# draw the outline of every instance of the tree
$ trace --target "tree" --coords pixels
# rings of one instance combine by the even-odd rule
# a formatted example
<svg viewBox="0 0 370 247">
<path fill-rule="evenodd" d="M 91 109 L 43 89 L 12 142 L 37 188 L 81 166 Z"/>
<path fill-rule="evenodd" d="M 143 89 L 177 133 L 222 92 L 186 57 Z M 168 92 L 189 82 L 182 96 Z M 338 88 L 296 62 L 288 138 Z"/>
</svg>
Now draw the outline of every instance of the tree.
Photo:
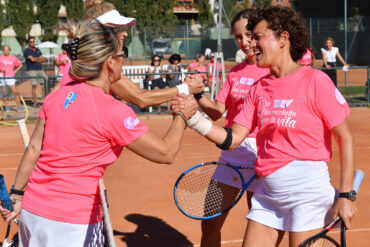
<svg viewBox="0 0 370 247">
<path fill-rule="evenodd" d="M 176 30 L 178 22 L 177 16 L 173 12 L 173 0 L 163 0 L 159 1 L 147 0 L 128 0 L 124 1 L 120 0 L 107 0 L 114 4 L 118 11 L 126 16 L 135 17 L 137 21 L 136 23 L 136 27 L 140 32 L 141 41 L 143 38 L 144 32 L 146 32 L 147 39 L 150 40 L 161 37 L 172 37 Z"/>
<path fill-rule="evenodd" d="M 262 7 L 267 5 L 271 5 L 272 1 L 270 0 L 256 0 L 253 6 L 258 7 Z"/>
<path fill-rule="evenodd" d="M 79 21 L 83 17 L 84 13 L 84 8 L 83 1 L 81 0 L 62 0 L 63 5 L 66 7 L 66 10 L 68 18 L 72 20 Z"/>
<path fill-rule="evenodd" d="M 33 0 L 8 0 L 6 6 L 6 10 L 7 16 L 9 23 L 13 28 L 17 35 L 17 39 L 24 49 L 25 45 L 26 37 L 29 33 L 33 24 L 34 24 L 36 19 L 34 14 L 33 7 Z"/>
<path fill-rule="evenodd" d="M 214 21 L 213 16 L 210 9 L 210 5 L 208 0 L 200 0 L 199 3 L 199 10 L 198 19 L 201 25 L 206 28 L 214 25 Z"/>
<path fill-rule="evenodd" d="M 0 1 L 0 30 L 2 30 L 6 28 L 9 24 L 7 22 L 6 16 L 4 12 L 5 7 Z M 0 46 L 1 44 L 1 34 L 0 36 Z"/>
<path fill-rule="evenodd" d="M 61 4 L 61 0 L 35 0 L 35 3 L 37 7 L 38 17 L 38 19 L 43 29 L 44 33 L 42 37 L 42 40 L 49 40 L 56 41 L 57 37 L 57 35 L 56 30 L 58 26 L 58 12 L 60 8 Z"/>
</svg>

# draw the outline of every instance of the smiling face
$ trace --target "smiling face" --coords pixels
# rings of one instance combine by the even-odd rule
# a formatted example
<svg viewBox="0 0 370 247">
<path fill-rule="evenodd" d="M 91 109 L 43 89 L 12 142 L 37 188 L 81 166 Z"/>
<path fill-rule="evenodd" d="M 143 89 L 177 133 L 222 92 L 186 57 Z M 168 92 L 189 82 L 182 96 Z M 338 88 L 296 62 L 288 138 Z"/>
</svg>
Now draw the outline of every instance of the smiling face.
<svg viewBox="0 0 370 247">
<path fill-rule="evenodd" d="M 10 48 L 8 46 L 4 46 L 3 49 L 3 53 L 5 56 L 9 56 L 10 52 Z"/>
<path fill-rule="evenodd" d="M 326 45 L 327 50 L 331 50 L 333 46 L 333 42 L 329 39 L 328 38 L 325 42 L 325 47 Z"/>
<path fill-rule="evenodd" d="M 234 23 L 233 29 L 234 37 L 238 45 L 239 49 L 240 49 L 250 58 L 254 56 L 254 53 L 252 49 L 250 49 L 251 41 L 251 31 L 250 31 L 246 29 L 246 25 L 248 24 L 248 19 L 244 18 L 241 19 Z"/>
<path fill-rule="evenodd" d="M 252 42 L 251 46 L 256 56 L 257 66 L 267 68 L 278 64 L 280 60 L 281 53 L 281 49 L 280 38 L 275 36 L 274 31 L 268 28 L 268 24 L 265 20 L 261 20 L 255 27 L 252 34 Z"/>
</svg>

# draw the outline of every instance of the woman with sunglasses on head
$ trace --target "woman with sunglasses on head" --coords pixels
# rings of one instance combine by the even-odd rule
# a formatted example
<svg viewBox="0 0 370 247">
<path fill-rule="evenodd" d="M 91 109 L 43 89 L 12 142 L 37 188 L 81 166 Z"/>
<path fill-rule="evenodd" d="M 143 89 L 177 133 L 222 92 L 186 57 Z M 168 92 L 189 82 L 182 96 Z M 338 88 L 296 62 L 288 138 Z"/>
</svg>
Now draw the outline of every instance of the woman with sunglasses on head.
<svg viewBox="0 0 370 247">
<path fill-rule="evenodd" d="M 127 102 L 138 106 L 141 108 L 145 108 L 149 106 L 157 105 L 169 101 L 174 96 L 178 94 L 186 94 L 186 95 L 198 93 L 204 91 L 204 85 L 202 80 L 195 76 L 191 76 L 186 78 L 183 83 L 173 88 L 167 88 L 160 90 L 151 91 L 147 90 L 139 89 L 136 84 L 131 81 L 128 77 L 122 74 L 121 79 L 112 85 L 111 89 L 115 95 Z M 136 19 L 120 15 L 119 13 L 111 3 L 100 0 L 84 0 L 86 12 L 83 18 L 85 20 L 93 20 L 96 18 L 103 24 L 112 26 L 117 29 L 119 37 L 123 42 L 128 35 L 127 30 L 136 24 Z M 53 90 L 53 91 L 73 80 L 68 73 L 65 73 L 62 78 L 60 83 Z M 69 70 L 70 64 L 68 64 L 66 70 Z"/>
<path fill-rule="evenodd" d="M 159 55 L 153 55 L 152 58 L 151 63 L 147 71 L 148 75 L 147 77 L 148 83 L 151 82 L 150 89 L 151 90 L 156 90 L 161 89 L 168 88 L 168 86 L 163 80 L 163 75 L 160 73 L 163 73 L 163 70 L 161 66 L 161 59 Z M 157 111 L 159 112 L 161 111 L 161 107 L 159 104 L 157 107 Z"/>
<path fill-rule="evenodd" d="M 109 93 L 111 85 L 120 79 L 122 65 L 124 61 L 121 43 L 113 29 L 98 22 L 89 22 L 78 25 L 71 25 L 68 30 L 73 39 L 68 46 L 68 56 L 72 60 L 70 72 L 75 80 L 47 96 L 40 112 L 38 121 L 29 144 L 19 166 L 14 184 L 10 193 L 14 209 L 13 213 L 0 207 L 2 215 L 8 222 L 20 212 L 19 239 L 23 246 L 47 247 L 54 246 L 104 246 L 102 214 L 99 191 L 99 181 L 107 167 L 117 160 L 124 147 L 151 161 L 161 163 L 171 163 L 178 152 L 185 129 L 188 116 L 194 114 L 197 108 L 195 100 L 188 98 L 184 111 L 174 116 L 174 120 L 167 133 L 163 138 L 159 137 L 140 121 L 130 107 L 112 97 Z"/>
<path fill-rule="evenodd" d="M 226 111 L 227 112 L 225 126 L 230 128 L 236 115 L 240 110 L 251 86 L 261 78 L 269 74 L 269 69 L 257 68 L 255 55 L 251 47 L 251 31 L 247 29 L 248 17 L 249 10 L 241 10 L 233 19 L 231 23 L 232 32 L 239 47 L 246 55 L 247 60 L 233 67 L 230 71 L 222 88 L 217 96 L 215 101 L 212 101 L 202 94 L 195 95 L 199 105 L 204 112 L 214 121 L 220 119 Z M 223 150 L 218 161 L 240 165 L 253 165 L 256 159 L 257 154 L 256 141 L 256 130 L 244 140 L 239 147 L 232 151 Z M 202 234 L 201 247 L 214 247 L 221 246 L 221 229 L 228 214 L 228 212 L 218 217 L 211 219 L 202 221 Z M 247 196 L 248 208 L 251 208 L 251 198 L 257 187 L 257 179 L 247 189 Z M 246 169 L 243 175 L 246 182 L 251 175 Z M 240 188 L 236 190 L 236 197 Z"/>
<path fill-rule="evenodd" d="M 248 222 L 243 246 L 266 247 L 279 246 L 285 231 L 289 232 L 289 246 L 296 247 L 304 240 L 318 232 L 336 216 L 340 216 L 348 229 L 351 227 L 350 221 L 356 212 L 355 198 L 347 196 L 352 194 L 354 169 L 353 142 L 347 118 L 350 113 L 349 105 L 324 72 L 300 65 L 298 61 L 308 49 L 308 33 L 304 18 L 290 8 L 278 6 L 271 6 L 251 12 L 248 21 L 248 29 L 252 30 L 252 48 L 256 56 L 257 66 L 270 69 L 270 74 L 252 86 L 244 103 L 231 128 L 224 129 L 215 125 L 198 113 L 188 121 L 189 126 L 205 136 L 223 149 L 234 149 L 257 127 L 257 157 L 255 169 L 260 181 L 260 185 L 252 197 L 252 206 L 248 215 Z M 331 140 L 332 134 L 337 142 L 340 150 L 339 155 L 341 171 L 339 189 L 339 197 L 336 201 L 336 192 L 330 181 L 327 163 L 332 157 Z"/>
</svg>

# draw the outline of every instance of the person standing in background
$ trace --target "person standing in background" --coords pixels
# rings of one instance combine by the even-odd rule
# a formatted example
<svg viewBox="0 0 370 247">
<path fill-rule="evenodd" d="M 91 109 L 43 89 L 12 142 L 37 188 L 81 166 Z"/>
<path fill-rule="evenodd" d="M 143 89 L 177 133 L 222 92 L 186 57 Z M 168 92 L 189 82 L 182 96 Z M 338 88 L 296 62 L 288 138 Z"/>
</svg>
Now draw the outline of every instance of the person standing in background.
<svg viewBox="0 0 370 247">
<path fill-rule="evenodd" d="M 29 37 L 27 41 L 28 42 L 28 46 L 24 51 L 24 56 L 26 60 L 26 69 L 29 77 L 41 77 L 46 78 L 46 75 L 42 68 L 42 67 L 41 63 L 45 61 L 45 59 L 41 52 L 35 45 L 35 38 L 33 37 Z M 31 78 L 32 91 L 32 95 L 34 104 L 33 106 L 36 107 L 42 105 L 37 103 L 37 97 L 36 92 L 37 86 L 45 82 L 42 78 Z"/>
<path fill-rule="evenodd" d="M 2 73 L 2 76 L 7 77 L 13 77 L 21 69 L 23 65 L 22 64 L 16 56 L 12 55 L 9 54 L 11 50 L 9 46 L 5 45 L 3 48 L 3 55 L 0 56 L 0 73 Z M 24 111 L 24 107 L 20 105 L 20 101 L 15 83 L 17 81 L 13 78 L 9 78 L 7 79 L 1 80 L 1 81 L 0 85 L 4 85 L 3 92 L 7 92 L 8 91 L 6 87 L 9 86 L 9 87 L 14 98 L 17 106 L 17 112 Z M 4 96 L 3 101 L 4 99 L 5 111 L 7 112 L 11 109 L 8 105 L 8 98 Z"/>
<path fill-rule="evenodd" d="M 62 53 L 57 54 L 55 61 L 58 68 L 58 74 L 59 76 L 63 76 L 66 67 L 70 60 L 68 57 L 66 47 L 64 43 L 62 46 Z M 68 71 L 67 72 L 68 74 Z"/>
<path fill-rule="evenodd" d="M 336 64 L 336 58 L 337 56 L 339 60 L 344 66 L 348 66 L 347 65 L 340 53 L 338 47 L 334 47 L 334 39 L 331 37 L 329 37 L 325 39 L 325 48 L 321 48 L 321 52 L 324 64 L 323 67 L 326 67 L 325 68 L 324 72 L 330 77 L 336 87 L 337 87 L 337 81 L 336 68 L 335 70 Z"/>
<path fill-rule="evenodd" d="M 308 48 L 306 52 L 298 62 L 300 64 L 306 66 L 312 66 L 313 64 L 314 59 L 315 61 L 315 56 L 313 51 L 312 48 Z"/>
</svg>

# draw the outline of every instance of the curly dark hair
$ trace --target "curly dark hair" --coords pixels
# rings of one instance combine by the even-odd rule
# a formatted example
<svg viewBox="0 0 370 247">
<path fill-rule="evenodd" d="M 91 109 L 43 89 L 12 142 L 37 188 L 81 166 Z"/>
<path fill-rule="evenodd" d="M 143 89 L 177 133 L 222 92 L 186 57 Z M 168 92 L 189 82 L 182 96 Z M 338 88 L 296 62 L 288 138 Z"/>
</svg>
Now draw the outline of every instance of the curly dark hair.
<svg viewBox="0 0 370 247">
<path fill-rule="evenodd" d="M 289 33 L 290 47 L 290 54 L 293 60 L 297 61 L 302 58 L 303 54 L 306 52 L 309 47 L 309 34 L 306 26 L 306 22 L 302 15 L 298 13 L 292 9 L 288 7 L 276 6 L 270 6 L 258 9 L 257 9 L 249 13 L 249 17 L 247 27 L 249 30 L 253 30 L 257 24 L 261 21 L 265 20 L 268 24 L 268 28 L 274 31 L 276 37 L 280 37 L 281 33 L 285 31 Z"/>
</svg>

